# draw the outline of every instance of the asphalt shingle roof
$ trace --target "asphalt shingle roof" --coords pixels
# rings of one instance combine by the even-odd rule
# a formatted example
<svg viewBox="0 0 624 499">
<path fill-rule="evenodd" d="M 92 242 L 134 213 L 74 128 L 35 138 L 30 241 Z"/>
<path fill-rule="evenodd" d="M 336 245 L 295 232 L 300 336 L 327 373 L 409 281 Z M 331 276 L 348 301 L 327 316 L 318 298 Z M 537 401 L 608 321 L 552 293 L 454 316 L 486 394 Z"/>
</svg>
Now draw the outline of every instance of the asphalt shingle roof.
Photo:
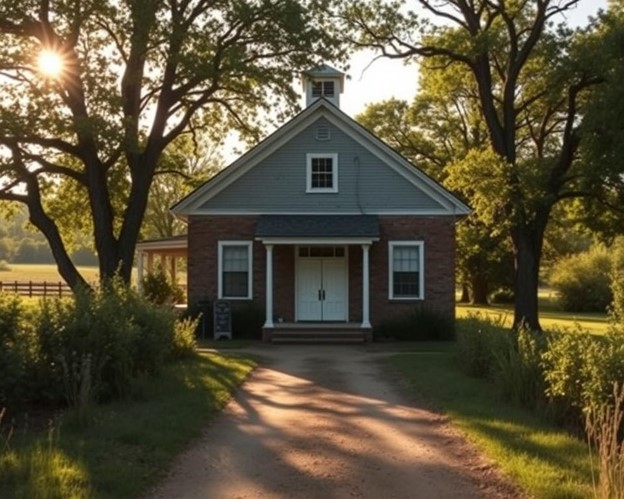
<svg viewBox="0 0 624 499">
<path fill-rule="evenodd" d="M 378 217 L 373 215 L 261 215 L 258 220 L 256 230 L 256 237 L 379 237 Z"/>
</svg>

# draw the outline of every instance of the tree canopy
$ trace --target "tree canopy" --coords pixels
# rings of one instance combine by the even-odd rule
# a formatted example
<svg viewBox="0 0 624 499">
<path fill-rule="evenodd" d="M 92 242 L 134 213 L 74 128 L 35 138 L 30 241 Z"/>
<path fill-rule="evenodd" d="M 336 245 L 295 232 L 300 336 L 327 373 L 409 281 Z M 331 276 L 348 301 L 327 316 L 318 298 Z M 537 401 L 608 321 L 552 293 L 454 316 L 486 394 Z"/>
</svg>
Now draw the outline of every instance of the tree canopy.
<svg viewBox="0 0 624 499">
<path fill-rule="evenodd" d="M 56 220 L 61 213 L 79 213 L 85 217 L 84 226 L 92 228 L 102 279 L 118 273 L 129 282 L 135 247 L 158 162 L 166 148 L 181 135 L 201 133 L 205 138 L 220 138 L 225 129 L 236 129 L 253 136 L 260 136 L 261 112 L 270 112 L 277 118 L 292 111 L 296 99 L 291 84 L 293 76 L 319 62 L 340 59 L 340 45 L 326 32 L 327 12 L 325 0 L 210 0 L 4 0 L 0 12 L 0 168 L 1 176 L 0 199 L 27 205 L 31 223 L 46 236 L 63 277 L 73 287 L 86 284 L 68 255 L 64 230 Z M 43 49 L 58 63 L 47 61 L 45 74 L 37 62 Z"/>
<path fill-rule="evenodd" d="M 514 287 L 516 294 L 514 325 L 525 323 L 539 330 L 537 303 L 538 275 L 546 228 L 554 207 L 562 201 L 586 196 L 588 163 L 580 160 L 580 145 L 585 132 L 581 125 L 592 94 L 606 81 L 614 59 L 596 57 L 588 47 L 588 34 L 556 23 L 580 0 L 540 0 L 536 2 L 451 0 L 445 1 L 419 0 L 419 9 L 408 10 L 403 3 L 361 0 L 350 3 L 343 14 L 355 46 L 374 48 L 383 56 L 408 60 L 416 59 L 436 62 L 442 68 L 457 66 L 468 74 L 477 97 L 477 110 L 486 128 L 487 147 L 475 149 L 453 165 L 451 183 L 456 189 L 469 191 L 473 207 L 484 220 L 508 234 L 513 244 L 515 267 Z M 603 180 L 605 171 L 602 167 L 594 176 Z"/>
</svg>

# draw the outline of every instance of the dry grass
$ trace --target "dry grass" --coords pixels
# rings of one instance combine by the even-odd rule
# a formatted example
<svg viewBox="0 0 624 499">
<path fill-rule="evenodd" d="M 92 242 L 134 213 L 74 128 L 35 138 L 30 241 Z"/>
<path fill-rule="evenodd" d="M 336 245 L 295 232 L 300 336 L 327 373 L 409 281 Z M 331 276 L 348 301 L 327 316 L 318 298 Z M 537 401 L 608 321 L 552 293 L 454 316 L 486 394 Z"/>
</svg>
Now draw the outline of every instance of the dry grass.
<svg viewBox="0 0 624 499">
<path fill-rule="evenodd" d="M 605 405 L 598 407 L 590 407 L 586 412 L 586 429 L 592 463 L 592 476 L 594 483 L 595 496 L 601 499 L 620 498 L 624 497 L 624 444 L 622 440 L 622 421 L 624 414 L 624 387 L 614 384 L 613 405 Z M 594 477 L 594 459 L 597 459 L 598 477 Z"/>
<path fill-rule="evenodd" d="M 0 270 L 0 281 L 47 281 L 54 282 L 63 281 L 55 264 L 9 264 L 11 270 L 5 271 Z M 98 275 L 98 271 L 97 267 L 90 267 L 82 266 L 77 269 L 88 281 L 97 281 Z"/>
</svg>

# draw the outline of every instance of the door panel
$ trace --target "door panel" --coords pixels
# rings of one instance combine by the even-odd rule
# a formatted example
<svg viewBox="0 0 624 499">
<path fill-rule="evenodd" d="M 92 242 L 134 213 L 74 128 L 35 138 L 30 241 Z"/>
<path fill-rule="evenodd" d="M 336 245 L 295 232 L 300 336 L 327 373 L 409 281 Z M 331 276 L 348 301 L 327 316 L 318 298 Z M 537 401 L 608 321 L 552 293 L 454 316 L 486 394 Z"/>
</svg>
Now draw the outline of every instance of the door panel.
<svg viewBox="0 0 624 499">
<path fill-rule="evenodd" d="M 297 321 L 345 321 L 347 316 L 346 259 L 342 258 L 306 258 L 298 258 L 297 273 Z"/>
<path fill-rule="evenodd" d="M 322 305 L 322 320 L 331 321 L 342 321 L 346 320 L 346 267 L 344 259 L 324 259 L 322 267 L 322 288 L 324 291 L 324 299 Z"/>
<path fill-rule="evenodd" d="M 297 292 L 297 308 L 298 320 L 307 321 L 315 321 L 322 320 L 322 303 L 319 299 L 319 290 L 321 289 L 322 267 L 322 261 L 317 259 L 311 259 L 305 258 L 298 261 Z"/>
</svg>

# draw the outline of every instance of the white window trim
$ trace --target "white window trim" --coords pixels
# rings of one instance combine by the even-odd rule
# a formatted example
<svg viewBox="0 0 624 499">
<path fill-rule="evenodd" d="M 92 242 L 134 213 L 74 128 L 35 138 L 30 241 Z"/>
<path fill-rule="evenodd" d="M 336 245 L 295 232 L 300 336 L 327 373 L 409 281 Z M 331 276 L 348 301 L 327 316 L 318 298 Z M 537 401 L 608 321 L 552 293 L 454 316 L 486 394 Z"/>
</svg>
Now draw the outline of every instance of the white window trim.
<svg viewBox="0 0 624 499">
<path fill-rule="evenodd" d="M 338 153 L 308 153 L 306 156 L 306 193 L 338 193 Z M 333 188 L 312 188 L 312 160 L 317 158 L 331 158 L 333 167 Z"/>
<path fill-rule="evenodd" d="M 388 246 L 388 280 L 389 286 L 388 291 L 390 300 L 401 300 L 405 301 L 414 300 L 423 300 L 425 295 L 424 292 L 424 241 L 389 241 Z M 394 296 L 393 283 L 393 258 L 394 248 L 401 246 L 415 246 L 419 248 L 419 296 Z"/>
<path fill-rule="evenodd" d="M 322 97 L 329 98 L 334 98 L 336 93 L 337 82 L 332 79 L 317 79 L 312 82 L 310 87 L 310 91 L 313 98 L 318 98 Z M 314 83 L 319 83 L 321 87 L 320 95 L 314 95 Z M 325 92 L 326 83 L 333 83 L 333 90 L 330 94 Z"/>
<path fill-rule="evenodd" d="M 242 240 L 238 241 L 232 240 L 227 241 L 218 241 L 218 299 L 239 300 L 248 300 L 252 299 L 253 265 L 252 267 L 253 257 L 253 241 L 248 241 Z M 229 246 L 246 246 L 248 249 L 248 285 L 247 296 L 243 297 L 229 297 L 223 295 L 223 248 Z"/>
</svg>

